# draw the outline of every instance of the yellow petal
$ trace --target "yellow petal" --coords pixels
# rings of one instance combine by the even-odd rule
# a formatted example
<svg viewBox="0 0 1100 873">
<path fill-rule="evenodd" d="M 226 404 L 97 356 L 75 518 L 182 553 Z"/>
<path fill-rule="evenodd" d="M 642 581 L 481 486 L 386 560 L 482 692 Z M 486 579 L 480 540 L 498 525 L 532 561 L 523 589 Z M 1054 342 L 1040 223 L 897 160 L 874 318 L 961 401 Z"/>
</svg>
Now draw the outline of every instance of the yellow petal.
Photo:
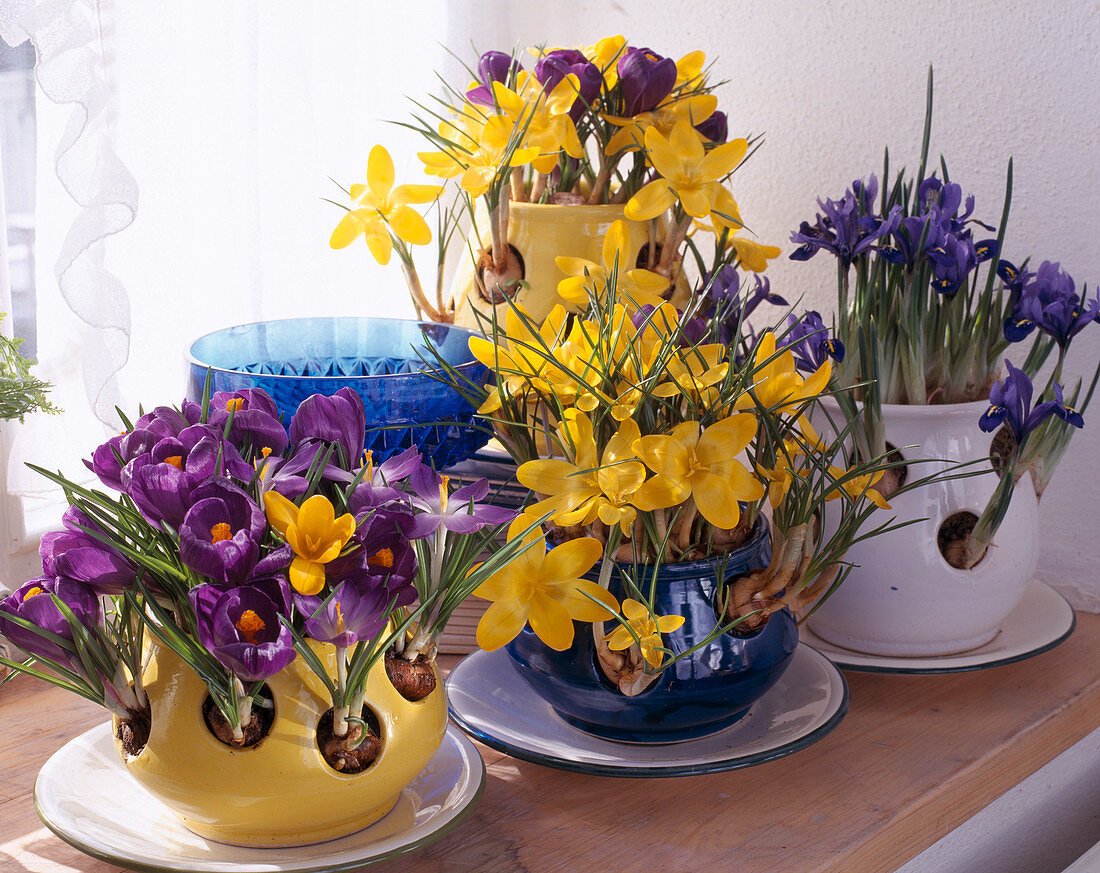
<svg viewBox="0 0 1100 873">
<path fill-rule="evenodd" d="M 504 646 L 518 635 L 527 621 L 527 613 L 521 601 L 495 601 L 486 610 L 479 621 L 476 631 L 476 639 L 479 647 L 486 651 L 493 651 Z"/>
<path fill-rule="evenodd" d="M 676 154 L 682 165 L 697 166 L 701 167 L 706 166 L 706 162 L 709 155 L 704 148 L 702 135 L 685 119 L 677 122 L 673 128 L 668 141 L 670 147 Z M 718 178 L 713 176 L 700 174 L 701 178 Z M 650 139 L 647 131 L 647 148 Z"/>
<path fill-rule="evenodd" d="M 351 244 L 364 232 L 365 225 L 361 216 L 356 214 L 359 210 L 349 210 L 340 220 L 330 237 L 330 247 L 334 249 L 341 249 Z"/>
<path fill-rule="evenodd" d="M 620 219 L 613 222 L 605 235 L 602 248 L 602 260 L 608 274 L 617 266 L 617 271 L 620 276 L 634 264 L 627 264 L 624 256 L 629 242 L 626 223 Z"/>
<path fill-rule="evenodd" d="M 399 205 L 390 213 L 389 222 L 395 233 L 399 238 L 413 245 L 427 245 L 432 238 L 430 229 L 422 216 L 409 206 Z"/>
<path fill-rule="evenodd" d="M 400 186 L 393 191 L 390 200 L 393 205 L 430 203 L 434 202 L 444 190 L 442 186 L 432 185 L 406 184 Z"/>
<path fill-rule="evenodd" d="M 290 583 L 297 592 L 306 595 L 316 595 L 323 589 L 325 582 L 325 570 L 323 564 L 311 561 L 301 557 L 296 557 L 291 563 L 288 574 Z"/>
<path fill-rule="evenodd" d="M 658 617 L 656 623 L 658 630 L 662 633 L 669 633 L 678 629 L 684 624 L 685 617 L 681 615 L 668 615 Z"/>
<path fill-rule="evenodd" d="M 558 583 L 552 586 L 554 597 L 566 608 L 573 620 L 590 622 L 608 620 L 619 608 L 616 600 L 608 591 L 597 584 L 585 579 L 576 579 L 566 583 Z M 592 602 L 594 597 L 598 602 Z"/>
<path fill-rule="evenodd" d="M 707 189 L 691 187 L 677 187 L 676 192 L 679 196 L 682 207 L 686 213 L 696 218 L 703 218 L 710 214 L 712 201 Z"/>
<path fill-rule="evenodd" d="M 741 413 L 731 416 L 718 422 L 706 429 L 700 439 L 696 449 L 697 456 L 703 463 L 708 465 L 722 460 L 731 459 L 747 446 L 757 431 L 757 420 L 754 415 Z"/>
<path fill-rule="evenodd" d="M 706 153 L 700 162 L 698 171 L 701 178 L 713 180 L 718 180 L 723 178 L 734 170 L 744 157 L 747 150 L 747 140 L 740 138 L 715 147 Z"/>
<path fill-rule="evenodd" d="M 394 165 L 388 151 L 381 145 L 375 145 L 371 150 L 368 160 L 367 183 L 378 204 L 382 204 L 386 202 L 394 183 L 395 177 Z"/>
<path fill-rule="evenodd" d="M 665 180 L 658 178 L 646 185 L 631 198 L 624 209 L 624 214 L 627 219 L 640 221 L 655 218 L 671 208 L 677 200 Z"/>
<path fill-rule="evenodd" d="M 733 529 L 741 517 L 736 495 L 728 483 L 717 475 L 700 476 L 693 484 L 692 495 L 700 513 L 706 521 L 720 529 Z"/>
<path fill-rule="evenodd" d="M 275 491 L 267 491 L 263 496 L 265 511 L 268 521 L 279 533 L 285 537 L 288 526 L 297 522 L 299 509 L 295 504 L 283 495 Z"/>
<path fill-rule="evenodd" d="M 381 221 L 377 221 L 366 229 L 365 238 L 368 249 L 379 264 L 385 266 L 389 262 L 392 250 L 392 241 Z"/>
<path fill-rule="evenodd" d="M 542 565 L 542 577 L 549 582 L 570 581 L 576 580 L 591 568 L 602 556 L 602 547 L 596 539 L 588 537 L 569 540 L 554 548 L 545 555 Z"/>
<path fill-rule="evenodd" d="M 572 643 L 574 636 L 573 622 L 564 606 L 541 591 L 537 591 L 530 601 L 528 619 L 532 631 L 550 648 L 560 651 L 569 647 Z"/>
<path fill-rule="evenodd" d="M 626 628 L 621 625 L 603 638 L 610 649 L 614 651 L 620 651 L 628 648 L 634 643 L 634 639 Z"/>
<path fill-rule="evenodd" d="M 684 502 L 691 493 L 688 485 L 682 481 L 677 481 L 665 476 L 657 475 L 644 482 L 633 495 L 632 502 L 637 508 L 643 511 L 649 511 L 676 506 Z"/>
</svg>

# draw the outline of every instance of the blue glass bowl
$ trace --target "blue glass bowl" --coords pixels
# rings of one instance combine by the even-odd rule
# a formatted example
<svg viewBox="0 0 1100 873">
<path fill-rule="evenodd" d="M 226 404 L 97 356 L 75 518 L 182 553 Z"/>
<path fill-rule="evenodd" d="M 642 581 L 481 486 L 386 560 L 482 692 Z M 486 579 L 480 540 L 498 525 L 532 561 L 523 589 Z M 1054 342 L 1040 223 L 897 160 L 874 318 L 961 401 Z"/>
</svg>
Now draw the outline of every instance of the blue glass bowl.
<svg viewBox="0 0 1100 873">
<path fill-rule="evenodd" d="M 561 653 L 548 647 L 526 627 L 507 647 L 520 675 L 568 724 L 595 736 L 619 742 L 648 743 L 680 742 L 713 734 L 737 722 L 778 679 L 789 664 L 798 642 L 797 625 L 786 610 L 773 614 L 763 628 L 745 637 L 725 633 L 663 672 L 654 683 L 635 697 L 626 697 L 611 685 L 598 666 L 591 624 L 574 622 L 574 643 Z M 708 561 L 667 564 L 660 566 L 655 606 L 659 615 L 682 615 L 686 620 L 680 628 L 665 636 L 665 643 L 678 653 L 702 644 L 715 627 L 716 568 Z M 770 557 L 770 531 L 762 516 L 754 536 L 743 546 L 730 554 L 726 572 L 731 579 L 768 564 Z M 621 599 L 626 594 L 613 576 L 611 592 Z"/>
<path fill-rule="evenodd" d="M 464 460 L 489 441 L 489 432 L 472 423 L 475 410 L 453 387 L 431 376 L 436 358 L 429 345 L 464 378 L 481 385 L 489 372 L 468 350 L 469 329 L 422 321 L 361 317 L 317 317 L 259 322 L 222 329 L 197 339 L 189 350 L 188 398 L 199 401 L 209 371 L 212 392 L 262 388 L 275 400 L 286 426 L 299 403 L 311 394 L 331 395 L 345 386 L 354 389 L 363 400 L 366 416 L 366 448 L 372 450 L 376 463 L 415 444 L 436 469 Z"/>
</svg>

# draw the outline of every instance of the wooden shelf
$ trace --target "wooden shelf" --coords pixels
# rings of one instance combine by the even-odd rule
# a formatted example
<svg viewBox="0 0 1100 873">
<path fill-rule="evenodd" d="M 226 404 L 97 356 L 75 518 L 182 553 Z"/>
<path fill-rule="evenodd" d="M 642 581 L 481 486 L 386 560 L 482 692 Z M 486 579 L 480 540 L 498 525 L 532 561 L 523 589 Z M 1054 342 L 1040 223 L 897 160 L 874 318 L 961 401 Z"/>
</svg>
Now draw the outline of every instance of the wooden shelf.
<svg viewBox="0 0 1100 873">
<path fill-rule="evenodd" d="M 906 676 L 848 673 L 852 708 L 843 723 L 821 742 L 789 757 L 745 770 L 699 777 L 631 780 L 573 774 L 518 761 L 481 746 L 489 772 L 484 796 L 469 818 L 440 841 L 405 858 L 370 869 L 384 873 L 598 871 L 668 870 L 737 869 L 739 873 L 888 873 L 931 844 L 1100 724 L 1100 684 L 1095 655 L 1100 649 L 1100 615 L 1081 615 L 1075 635 L 1057 649 L 1026 661 L 973 673 L 938 676 Z M 104 873 L 118 869 L 84 856 L 49 834 L 34 814 L 31 793 L 37 769 L 64 741 L 104 719 L 100 710 L 78 699 L 22 678 L 0 689 L 0 759 L 5 775 L 0 792 L 0 869 L 41 873 Z"/>
</svg>

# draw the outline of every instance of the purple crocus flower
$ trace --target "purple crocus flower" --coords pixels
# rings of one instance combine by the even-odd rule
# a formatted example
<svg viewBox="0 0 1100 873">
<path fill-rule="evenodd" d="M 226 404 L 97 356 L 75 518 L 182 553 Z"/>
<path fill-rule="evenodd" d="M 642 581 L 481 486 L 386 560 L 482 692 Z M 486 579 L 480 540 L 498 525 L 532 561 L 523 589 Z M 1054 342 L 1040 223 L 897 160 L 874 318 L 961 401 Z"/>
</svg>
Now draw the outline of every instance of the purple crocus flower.
<svg viewBox="0 0 1100 873">
<path fill-rule="evenodd" d="M 373 453 L 368 450 L 365 454 L 365 471 L 361 481 L 349 499 L 349 510 L 358 517 L 363 510 L 380 505 L 391 500 L 405 500 L 407 495 L 392 486 L 404 481 L 421 465 L 422 455 L 415 447 L 411 447 L 387 459 L 375 468 L 373 461 Z"/>
<path fill-rule="evenodd" d="M 229 475 L 247 481 L 253 472 L 251 465 L 244 461 L 235 447 L 206 425 L 195 425 L 185 429 L 176 437 L 168 437 L 157 442 L 150 451 L 131 460 L 121 473 L 122 488 L 134 501 L 142 515 L 154 526 L 165 522 L 177 529 L 194 500 L 191 492 L 213 477 Z"/>
<path fill-rule="evenodd" d="M 254 581 L 225 591 L 207 583 L 191 589 L 188 595 L 195 614 L 199 639 L 216 659 L 244 682 L 257 682 L 265 680 L 291 663 L 296 656 L 291 632 L 279 619 L 290 614 L 290 595 L 285 581 L 273 580 Z"/>
<path fill-rule="evenodd" d="M 538 60 L 534 73 L 537 80 L 544 86 L 544 90 L 549 93 L 567 76 L 571 74 L 578 78 L 578 96 L 570 108 L 569 115 L 575 123 L 587 108 L 591 106 L 599 95 L 603 80 L 601 71 L 579 51 L 574 49 L 559 49 L 549 51 Z"/>
<path fill-rule="evenodd" d="M 180 559 L 189 568 L 217 583 L 235 585 L 246 581 L 252 574 L 259 558 L 259 545 L 267 526 L 264 511 L 240 488 L 224 478 L 214 478 L 196 489 L 192 495 L 194 501 L 179 527 Z"/>
<path fill-rule="evenodd" d="M 489 490 L 488 480 L 484 478 L 464 486 L 449 494 L 449 477 L 442 477 L 427 465 L 421 465 L 410 477 L 413 505 L 421 511 L 414 518 L 407 535 L 412 539 L 422 538 L 435 532 L 441 525 L 449 531 L 462 534 L 474 533 L 487 525 L 497 525 L 512 521 L 517 516 L 516 512 L 488 504 L 477 503 L 487 495 Z"/>
<path fill-rule="evenodd" d="M 1004 325 L 1005 338 L 1012 342 L 1019 341 L 1031 333 L 1036 326 L 1055 340 L 1064 352 L 1072 338 L 1091 322 L 1100 320 L 1100 295 L 1090 301 L 1083 301 L 1076 292 L 1074 281 L 1057 262 L 1044 261 L 1035 274 L 1029 274 Z"/>
<path fill-rule="evenodd" d="M 844 359 L 844 346 L 838 339 L 829 337 L 827 329 L 819 313 L 811 310 L 806 312 L 801 319 L 792 314 L 787 317 L 790 330 L 782 344 L 793 353 L 796 367 L 800 370 L 811 373 L 815 372 L 830 358 L 838 362 Z"/>
<path fill-rule="evenodd" d="M 304 626 L 306 634 L 317 641 L 329 643 L 342 648 L 350 648 L 360 641 L 372 639 L 385 625 L 388 618 L 389 603 L 384 586 L 380 585 L 362 589 L 350 582 L 345 581 L 338 585 L 327 599 L 296 597 L 296 606 L 307 616 Z"/>
<path fill-rule="evenodd" d="M 410 591 L 401 593 L 399 605 L 405 605 L 415 599 L 415 591 L 410 584 L 418 569 L 416 553 L 409 540 L 408 532 L 414 525 L 413 511 L 405 495 L 401 499 L 362 509 L 357 512 L 351 504 L 348 509 L 356 513 L 358 525 L 351 544 L 359 547 L 349 549 L 345 555 L 338 557 L 326 565 L 326 575 L 331 580 L 350 579 L 364 585 L 369 577 L 379 579 L 391 589 L 391 597 L 396 588 L 409 584 Z"/>
<path fill-rule="evenodd" d="M 43 570 L 47 575 L 63 577 L 89 585 L 99 594 L 119 595 L 137 579 L 137 570 L 123 555 L 86 531 L 100 531 L 99 527 L 78 507 L 70 506 L 63 515 L 64 530 L 49 532 L 42 536 L 39 549 Z"/>
<path fill-rule="evenodd" d="M 789 257 L 795 260 L 808 260 L 823 248 L 835 255 L 846 270 L 857 257 L 868 251 L 879 247 L 880 240 L 894 232 L 901 220 L 900 207 L 895 206 L 885 218 L 866 211 L 872 189 L 871 183 L 865 185 L 857 181 L 839 201 L 818 199 L 818 204 L 824 214 L 818 213 L 814 226 L 803 220 L 798 231 L 791 234 L 790 240 L 800 245 Z M 872 181 L 877 188 L 877 183 L 872 176 Z"/>
<path fill-rule="evenodd" d="M 216 392 L 210 398 L 207 423 L 219 432 L 223 432 L 231 413 L 234 419 L 227 438 L 240 450 L 250 447 L 254 452 L 262 452 L 265 448 L 268 453 L 280 455 L 287 445 L 287 429 L 280 423 L 278 408 L 270 396 L 261 389 L 244 389 L 233 392 Z M 183 406 L 183 413 L 191 424 L 199 423 L 201 416 L 201 404 L 193 401 L 186 401 Z"/>
<path fill-rule="evenodd" d="M 728 120 L 725 112 L 717 110 L 708 118 L 694 127 L 697 131 L 713 143 L 726 143 L 728 136 Z"/>
<path fill-rule="evenodd" d="M 356 478 L 350 471 L 343 469 L 332 462 L 334 456 L 325 443 L 315 440 L 307 440 L 297 447 L 288 459 L 269 457 L 261 467 L 262 491 L 276 491 L 289 499 L 294 500 L 306 493 L 310 484 L 310 470 L 316 470 L 324 456 L 328 453 L 328 460 L 320 473 L 320 479 L 349 485 Z"/>
<path fill-rule="evenodd" d="M 320 440 L 337 445 L 339 450 L 332 460 L 350 471 L 360 461 L 363 451 L 365 435 L 365 414 L 362 399 L 352 388 L 344 387 L 331 396 L 315 394 L 303 400 L 292 417 L 289 432 L 291 445 L 297 447 L 307 440 Z"/>
<path fill-rule="evenodd" d="M 1084 425 L 1080 413 L 1064 405 L 1061 386 L 1056 383 L 1054 389 L 1055 399 L 1041 402 L 1032 409 L 1033 387 L 1027 374 L 1015 367 L 1006 359 L 1007 376 L 1002 380 L 994 384 L 990 392 L 990 406 L 979 420 L 979 428 L 985 432 L 992 432 L 1002 425 L 1007 427 L 1015 439 L 1017 447 L 1022 447 L 1031 432 L 1054 414 L 1071 425 L 1079 428 Z"/>
<path fill-rule="evenodd" d="M 85 460 L 84 465 L 94 473 L 104 485 L 117 491 L 124 491 L 121 477 L 123 468 L 134 458 L 149 453 L 160 439 L 175 434 L 161 433 L 143 429 L 121 434 L 110 438 L 93 452 L 91 461 Z"/>
<path fill-rule="evenodd" d="M 148 413 L 143 414 L 134 424 L 134 429 L 151 431 L 159 436 L 175 436 L 194 423 L 188 419 L 180 410 L 165 406 L 158 406 Z"/>
<path fill-rule="evenodd" d="M 625 105 L 624 115 L 633 116 L 654 110 L 671 92 L 678 76 L 674 59 L 660 56 L 648 48 L 628 48 L 626 52 L 618 61 L 617 69 Z"/>
<path fill-rule="evenodd" d="M 522 66 L 511 55 L 498 51 L 488 51 L 481 56 L 477 69 L 477 75 L 480 85 L 468 91 L 465 96 L 469 102 L 489 107 L 496 106 L 492 88 L 494 82 L 508 83 L 509 77 L 523 70 Z"/>
<path fill-rule="evenodd" d="M 51 596 L 56 595 L 85 627 L 92 628 L 99 624 L 101 615 L 99 599 L 91 588 L 81 583 L 60 577 L 43 575 L 30 580 L 0 602 L 0 633 L 17 646 L 32 655 L 63 664 L 82 672 L 81 661 L 58 643 L 47 639 L 11 621 L 7 616 L 16 616 L 71 643 L 73 639 L 72 627 Z"/>
</svg>

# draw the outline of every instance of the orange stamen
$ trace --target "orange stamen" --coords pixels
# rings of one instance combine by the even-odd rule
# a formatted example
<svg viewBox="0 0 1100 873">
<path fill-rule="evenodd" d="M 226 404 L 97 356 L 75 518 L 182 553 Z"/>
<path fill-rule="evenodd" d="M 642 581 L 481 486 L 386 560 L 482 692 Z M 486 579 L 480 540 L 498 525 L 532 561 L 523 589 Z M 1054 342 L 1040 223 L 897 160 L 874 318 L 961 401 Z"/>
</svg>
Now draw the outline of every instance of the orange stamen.
<svg viewBox="0 0 1100 873">
<path fill-rule="evenodd" d="M 258 634 L 266 628 L 266 624 L 254 610 L 245 610 L 235 624 L 236 629 L 239 630 L 249 644 L 258 645 Z"/>
<path fill-rule="evenodd" d="M 221 522 L 214 525 L 211 529 L 212 542 L 219 542 L 231 539 L 233 535 L 231 527 L 228 523 Z"/>
<path fill-rule="evenodd" d="M 182 470 L 182 465 L 183 461 L 182 456 L 170 456 L 165 458 L 163 462 Z"/>
<path fill-rule="evenodd" d="M 226 410 L 234 413 L 240 411 L 244 405 L 244 400 L 241 398 L 232 398 L 226 402 L 225 406 Z"/>
<path fill-rule="evenodd" d="M 394 563 L 394 558 L 393 551 L 388 548 L 382 548 L 367 559 L 368 566 L 379 566 L 388 569 L 392 568 Z"/>
<path fill-rule="evenodd" d="M 24 602 L 31 597 L 46 593 L 44 589 L 39 586 L 34 586 L 27 591 L 24 595 Z"/>
</svg>

